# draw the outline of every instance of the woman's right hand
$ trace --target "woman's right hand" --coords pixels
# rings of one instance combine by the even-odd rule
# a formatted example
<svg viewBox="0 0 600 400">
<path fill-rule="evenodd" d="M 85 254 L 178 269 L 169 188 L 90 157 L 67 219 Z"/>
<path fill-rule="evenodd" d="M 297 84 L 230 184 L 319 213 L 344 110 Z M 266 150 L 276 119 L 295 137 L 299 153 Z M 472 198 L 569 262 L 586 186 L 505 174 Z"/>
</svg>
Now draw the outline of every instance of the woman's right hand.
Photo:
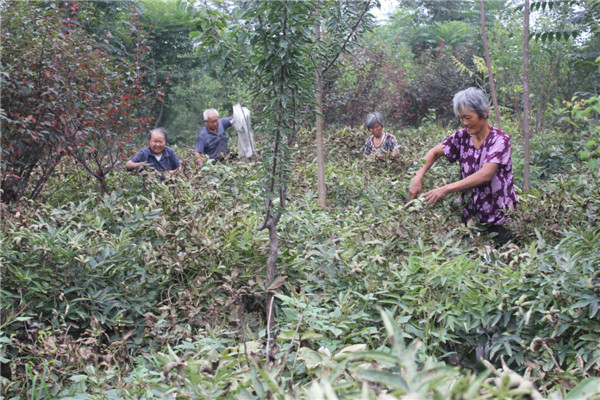
<svg viewBox="0 0 600 400">
<path fill-rule="evenodd" d="M 414 199 L 418 197 L 421 193 L 423 188 L 422 183 L 422 178 L 421 180 L 418 176 L 414 177 L 411 183 L 409 190 L 409 201 Z"/>
</svg>

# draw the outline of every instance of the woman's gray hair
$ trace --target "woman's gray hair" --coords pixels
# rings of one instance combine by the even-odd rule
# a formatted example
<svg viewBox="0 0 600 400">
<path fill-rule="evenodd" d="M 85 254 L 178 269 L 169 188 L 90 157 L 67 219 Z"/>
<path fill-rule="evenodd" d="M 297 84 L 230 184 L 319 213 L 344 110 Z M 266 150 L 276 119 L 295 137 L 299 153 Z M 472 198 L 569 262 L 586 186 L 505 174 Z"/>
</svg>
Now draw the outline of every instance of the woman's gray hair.
<svg viewBox="0 0 600 400">
<path fill-rule="evenodd" d="M 219 117 L 217 110 L 213 108 L 212 108 L 204 111 L 203 115 L 204 121 L 206 121 L 210 118 L 208 117 L 214 116 Z"/>
<path fill-rule="evenodd" d="M 150 131 L 148 134 L 148 141 L 150 141 L 154 132 L 158 132 L 162 134 L 163 135 L 165 140 L 165 144 L 169 143 L 168 142 L 168 133 L 166 129 L 160 128 L 156 128 L 151 130 Z"/>
<path fill-rule="evenodd" d="M 372 112 L 367 115 L 364 120 L 364 124 L 367 130 L 368 130 L 372 127 L 377 123 L 379 123 L 382 127 L 384 126 L 383 121 L 383 120 L 380 113 L 378 112 Z"/>
<path fill-rule="evenodd" d="M 454 113 L 456 117 L 460 117 L 460 111 L 468 108 L 476 113 L 481 118 L 487 118 L 487 114 L 489 113 L 489 102 L 485 93 L 483 90 L 474 87 L 470 87 L 455 94 L 453 98 L 453 103 Z"/>
</svg>

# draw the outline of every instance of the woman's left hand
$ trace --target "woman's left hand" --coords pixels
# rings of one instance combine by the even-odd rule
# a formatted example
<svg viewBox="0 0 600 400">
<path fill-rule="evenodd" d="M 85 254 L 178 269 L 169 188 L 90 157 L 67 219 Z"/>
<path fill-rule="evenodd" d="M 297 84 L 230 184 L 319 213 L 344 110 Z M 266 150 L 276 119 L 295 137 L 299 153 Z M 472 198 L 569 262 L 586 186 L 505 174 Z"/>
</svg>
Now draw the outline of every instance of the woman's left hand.
<svg viewBox="0 0 600 400">
<path fill-rule="evenodd" d="M 427 203 L 427 207 L 433 205 L 446 196 L 449 192 L 447 186 L 442 186 L 442 187 L 434 189 L 428 192 L 423 195 L 424 196 Z"/>
</svg>

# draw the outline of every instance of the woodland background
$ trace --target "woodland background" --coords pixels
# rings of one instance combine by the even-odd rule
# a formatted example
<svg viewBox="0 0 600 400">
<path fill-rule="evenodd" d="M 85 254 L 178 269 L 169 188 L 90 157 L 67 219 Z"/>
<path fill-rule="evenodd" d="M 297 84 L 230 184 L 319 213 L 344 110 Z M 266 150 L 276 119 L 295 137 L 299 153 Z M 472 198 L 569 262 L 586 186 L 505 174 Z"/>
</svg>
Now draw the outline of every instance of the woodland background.
<svg viewBox="0 0 600 400">
<path fill-rule="evenodd" d="M 491 93 L 490 70 L 486 67 L 479 1 L 398 1 L 398 8 L 383 22 L 373 18 L 374 1 L 187 1 L 171 0 L 100 1 L 1 1 L 1 186 L 2 192 L 0 353 L 2 398 L 124 399 L 193 398 L 291 399 L 596 398 L 600 392 L 600 94 L 600 2 L 593 0 L 527 2 L 483 1 L 491 68 L 504 130 L 510 134 L 519 207 L 512 212 L 510 226 L 519 242 L 496 250 L 475 225 L 461 225 L 458 196 L 449 197 L 431 209 L 407 200 L 409 183 L 426 151 L 459 127 L 450 105 L 454 92 L 475 85 Z M 196 168 L 192 147 L 206 108 L 215 107 L 226 117 L 237 102 L 250 108 L 259 152 L 254 158 Z M 160 181 L 154 172 L 126 173 L 122 165 L 145 144 L 148 128 L 167 127 L 171 145 L 185 165 L 184 175 Z M 367 161 L 361 154 L 368 133 L 361 125 L 366 112 L 381 111 L 388 131 L 398 138 L 402 155 L 394 160 Z M 457 179 L 458 168 L 441 161 L 428 173 L 426 188 Z M 524 47 L 525 10 L 530 9 L 531 38 Z M 524 81 L 524 55 L 529 57 L 528 81 Z M 524 102 L 524 85 L 531 94 Z"/>
</svg>

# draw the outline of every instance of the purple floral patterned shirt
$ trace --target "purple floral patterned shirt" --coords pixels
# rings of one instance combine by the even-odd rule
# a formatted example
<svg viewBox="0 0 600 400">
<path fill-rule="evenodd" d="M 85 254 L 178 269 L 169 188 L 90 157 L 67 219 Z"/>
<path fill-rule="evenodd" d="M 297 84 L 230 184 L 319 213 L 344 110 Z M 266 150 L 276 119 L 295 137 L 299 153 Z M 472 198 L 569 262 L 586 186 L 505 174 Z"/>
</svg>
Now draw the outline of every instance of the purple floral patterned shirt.
<svg viewBox="0 0 600 400">
<path fill-rule="evenodd" d="M 469 191 L 462 192 L 461 200 L 463 207 L 463 220 L 474 219 L 481 223 L 486 223 L 502 225 L 507 222 L 507 218 L 502 210 L 516 206 L 517 198 L 513 184 L 513 173 L 512 169 L 510 137 L 504 132 L 491 126 L 490 133 L 479 149 L 475 148 L 469 135 L 465 128 L 457 131 L 442 143 L 445 157 L 451 162 L 460 161 L 460 172 L 461 180 L 480 170 L 486 162 L 499 164 L 498 168 L 490 182 L 473 188 Z"/>
<path fill-rule="evenodd" d="M 374 144 L 374 136 L 372 135 L 366 140 L 364 148 L 364 155 L 367 156 L 374 154 L 379 153 L 382 149 L 388 152 L 392 152 L 399 151 L 397 140 L 394 136 L 388 133 L 383 133 L 384 137 L 382 142 L 380 146 L 376 147 Z"/>
</svg>

